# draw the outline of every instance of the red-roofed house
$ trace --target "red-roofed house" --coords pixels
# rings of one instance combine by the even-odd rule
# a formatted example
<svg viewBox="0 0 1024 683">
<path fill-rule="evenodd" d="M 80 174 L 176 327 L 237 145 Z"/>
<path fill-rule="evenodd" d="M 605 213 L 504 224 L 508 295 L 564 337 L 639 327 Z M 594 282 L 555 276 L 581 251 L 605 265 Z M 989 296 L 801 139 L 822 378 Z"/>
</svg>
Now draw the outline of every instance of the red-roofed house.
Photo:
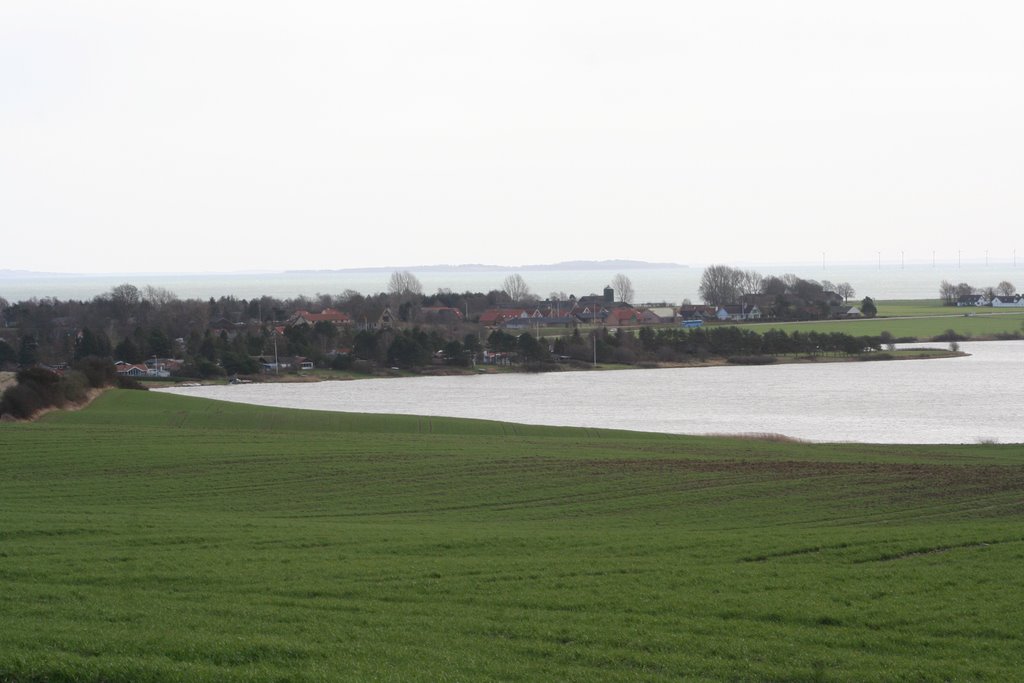
<svg viewBox="0 0 1024 683">
<path fill-rule="evenodd" d="M 319 313 L 311 313 L 305 310 L 299 310 L 290 318 L 288 322 L 290 326 L 307 325 L 311 326 L 319 322 L 328 322 L 339 326 L 351 324 L 351 318 L 345 313 L 332 308 L 328 308 Z"/>
<path fill-rule="evenodd" d="M 505 321 L 516 318 L 525 317 L 530 317 L 525 309 L 519 308 L 493 308 L 485 311 L 481 315 L 479 321 L 481 325 L 492 327 L 496 327 L 502 325 Z"/>
</svg>

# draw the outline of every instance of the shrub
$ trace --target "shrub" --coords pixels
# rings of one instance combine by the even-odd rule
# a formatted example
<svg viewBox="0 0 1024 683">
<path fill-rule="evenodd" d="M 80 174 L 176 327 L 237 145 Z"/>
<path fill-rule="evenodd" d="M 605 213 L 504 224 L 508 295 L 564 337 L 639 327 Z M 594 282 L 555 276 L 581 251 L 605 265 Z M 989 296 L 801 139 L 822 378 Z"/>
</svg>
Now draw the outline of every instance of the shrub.
<svg viewBox="0 0 1024 683">
<path fill-rule="evenodd" d="M 372 374 L 375 365 L 370 361 L 361 359 L 353 361 L 351 368 L 353 372 L 361 374 Z"/>
<path fill-rule="evenodd" d="M 47 407 L 47 403 L 35 390 L 31 385 L 17 384 L 5 390 L 0 400 L 0 415 L 8 415 L 20 419 L 27 419 L 39 411 Z"/>
<path fill-rule="evenodd" d="M 355 360 L 351 354 L 339 353 L 331 359 L 331 369 L 342 371 L 352 369 Z"/>
<path fill-rule="evenodd" d="M 622 364 L 629 364 L 631 365 L 636 363 L 636 354 L 631 349 L 619 347 L 613 350 L 612 357 L 614 362 Z"/>
<path fill-rule="evenodd" d="M 63 406 L 67 401 L 62 384 L 62 377 L 57 373 L 44 368 L 29 368 L 18 372 L 16 378 L 19 385 L 28 387 L 38 394 L 44 403 L 44 407 L 53 406 Z"/>
<path fill-rule="evenodd" d="M 944 342 L 963 341 L 969 338 L 959 334 L 953 329 L 948 329 L 940 335 L 933 336 L 932 341 L 939 342 Z"/>
<path fill-rule="evenodd" d="M 73 368 L 84 375 L 89 386 L 93 388 L 98 388 L 111 385 L 116 381 L 116 372 L 113 364 L 109 358 L 103 358 L 95 356 L 87 356 L 73 363 Z"/>
<path fill-rule="evenodd" d="M 84 402 L 87 398 L 89 386 L 88 378 L 81 372 L 73 370 L 66 372 L 61 383 L 64 398 L 69 402 L 74 403 L 79 403 Z"/>
<path fill-rule="evenodd" d="M 773 356 L 765 355 L 747 355 L 743 356 L 731 356 L 727 359 L 727 363 L 741 365 L 766 365 L 775 363 L 777 359 Z"/>
<path fill-rule="evenodd" d="M 149 389 L 134 378 L 130 377 L 121 376 L 117 378 L 116 386 L 121 389 L 138 390 L 145 391 Z"/>
</svg>

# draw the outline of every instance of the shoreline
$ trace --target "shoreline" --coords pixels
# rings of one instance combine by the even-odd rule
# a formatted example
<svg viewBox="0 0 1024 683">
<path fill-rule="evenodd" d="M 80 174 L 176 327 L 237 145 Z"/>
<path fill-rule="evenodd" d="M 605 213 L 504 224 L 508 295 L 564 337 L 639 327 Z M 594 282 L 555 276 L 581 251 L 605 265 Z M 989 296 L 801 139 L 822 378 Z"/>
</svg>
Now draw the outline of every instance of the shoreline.
<svg viewBox="0 0 1024 683">
<path fill-rule="evenodd" d="M 631 370 L 676 369 L 736 366 L 771 366 L 775 365 L 851 363 L 941 359 L 971 356 L 965 352 L 946 349 L 921 347 L 877 352 L 852 356 L 767 356 L 771 362 L 732 362 L 727 358 L 718 358 L 682 363 L 647 363 L 632 365 L 609 363 L 582 366 L 575 364 L 568 366 L 554 364 L 543 369 L 532 369 L 522 366 L 505 366 L 479 365 L 474 367 L 436 366 L 411 370 L 383 370 L 377 373 L 360 374 L 343 371 L 319 370 L 273 375 L 248 375 L 214 380 L 204 380 L 191 378 L 180 381 L 157 381 L 141 379 L 141 383 L 150 389 L 190 386 L 218 386 L 234 384 L 288 384 L 417 377 L 467 376 L 513 374 L 552 374 L 568 372 L 602 372 Z"/>
</svg>

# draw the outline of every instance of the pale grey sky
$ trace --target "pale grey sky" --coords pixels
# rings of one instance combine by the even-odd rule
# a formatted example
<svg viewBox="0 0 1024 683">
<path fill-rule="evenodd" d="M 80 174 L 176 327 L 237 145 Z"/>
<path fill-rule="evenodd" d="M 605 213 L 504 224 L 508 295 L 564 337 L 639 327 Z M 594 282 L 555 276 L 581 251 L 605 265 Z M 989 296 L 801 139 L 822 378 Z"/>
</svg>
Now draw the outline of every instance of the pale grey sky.
<svg viewBox="0 0 1024 683">
<path fill-rule="evenodd" d="M 878 253 L 930 261 L 931 255 L 1009 260 L 1024 226 L 1024 7 L 1015 2 L 598 2 L 335 2 L 11 0 L 0 6 L 0 268 L 88 272 L 296 269 L 476 262 L 511 265 L 578 259 L 628 258 L 696 264 L 754 262 L 875 261 Z"/>
</svg>

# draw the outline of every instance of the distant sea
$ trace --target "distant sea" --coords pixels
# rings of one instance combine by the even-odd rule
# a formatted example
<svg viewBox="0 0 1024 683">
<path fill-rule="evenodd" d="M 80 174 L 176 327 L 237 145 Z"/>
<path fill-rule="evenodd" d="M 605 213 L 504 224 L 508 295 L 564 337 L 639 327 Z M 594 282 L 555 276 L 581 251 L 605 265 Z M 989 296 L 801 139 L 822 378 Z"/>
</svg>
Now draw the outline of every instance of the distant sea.
<svg viewBox="0 0 1024 683">
<path fill-rule="evenodd" d="M 337 295 L 348 289 L 368 294 L 386 291 L 391 269 L 308 271 L 264 273 L 63 275 L 0 271 L 0 296 L 12 302 L 36 298 L 87 300 L 125 282 L 141 287 L 148 285 L 169 289 L 181 298 L 209 298 L 229 295 L 246 300 L 263 295 L 284 299 L 321 294 Z M 629 277 L 634 287 L 636 303 L 699 301 L 698 286 L 704 268 L 670 265 L 612 268 L 581 264 L 568 268 L 534 266 L 515 269 L 482 266 L 469 268 L 440 266 L 401 268 L 415 274 L 428 294 L 443 288 L 458 292 L 485 292 L 501 288 L 503 280 L 511 273 L 521 273 L 533 293 L 544 299 L 553 292 L 582 296 L 601 292 L 618 272 Z M 848 282 L 855 288 L 857 300 L 867 296 L 877 299 L 936 299 L 941 281 L 965 282 L 977 287 L 994 286 L 1005 279 L 1024 290 L 1024 267 L 1010 264 L 966 265 L 939 265 L 840 265 L 824 267 L 809 265 L 760 265 L 736 266 L 753 269 L 764 275 L 794 274 L 805 279 Z"/>
</svg>

